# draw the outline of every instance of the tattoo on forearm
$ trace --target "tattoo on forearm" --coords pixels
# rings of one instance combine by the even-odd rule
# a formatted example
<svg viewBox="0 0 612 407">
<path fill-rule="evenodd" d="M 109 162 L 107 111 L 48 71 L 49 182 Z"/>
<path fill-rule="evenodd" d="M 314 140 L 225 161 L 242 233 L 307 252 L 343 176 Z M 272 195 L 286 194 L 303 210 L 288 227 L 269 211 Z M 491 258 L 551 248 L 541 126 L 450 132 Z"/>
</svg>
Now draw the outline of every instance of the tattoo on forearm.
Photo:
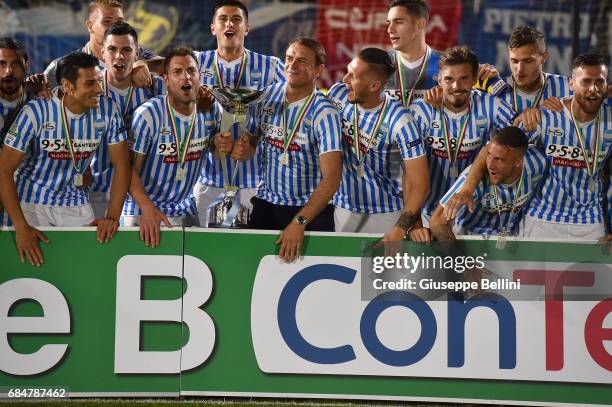
<svg viewBox="0 0 612 407">
<path fill-rule="evenodd" d="M 417 221 L 420 215 L 419 213 L 413 213 L 409 211 L 410 212 L 403 212 L 397 221 L 395 225 L 407 231 L 410 231 Z"/>
<path fill-rule="evenodd" d="M 431 233 L 434 238 L 439 241 L 452 241 L 457 240 L 450 226 L 446 225 L 437 225 L 435 226 L 431 226 Z"/>
</svg>

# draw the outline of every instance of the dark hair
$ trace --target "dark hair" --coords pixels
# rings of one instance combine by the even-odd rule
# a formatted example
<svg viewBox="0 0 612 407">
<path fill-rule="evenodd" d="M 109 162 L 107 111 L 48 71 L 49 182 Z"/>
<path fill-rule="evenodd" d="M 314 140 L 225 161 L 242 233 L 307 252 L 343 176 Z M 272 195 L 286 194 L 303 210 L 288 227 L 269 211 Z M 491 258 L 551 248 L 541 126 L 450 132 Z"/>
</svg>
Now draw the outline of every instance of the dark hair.
<svg viewBox="0 0 612 407">
<path fill-rule="evenodd" d="M 598 66 L 605 65 L 605 60 L 603 56 L 599 54 L 595 53 L 584 53 L 577 56 L 573 61 L 572 66 L 572 71 L 578 68 L 582 68 L 585 66 Z"/>
<path fill-rule="evenodd" d="M 165 55 L 164 64 L 164 72 L 167 73 L 170 65 L 171 59 L 176 56 L 190 56 L 195 61 L 197 66 L 197 60 L 194 53 L 193 49 L 187 46 L 181 46 L 176 46 L 167 51 Z"/>
<path fill-rule="evenodd" d="M 388 8 L 398 7 L 402 7 L 412 16 L 418 18 L 422 18 L 428 21 L 429 19 L 430 6 L 426 0 L 394 0 L 389 3 Z"/>
<path fill-rule="evenodd" d="M 533 27 L 527 26 L 519 26 L 513 30 L 509 39 L 508 46 L 509 49 L 516 49 L 523 46 L 530 45 L 535 45 L 540 55 L 546 51 L 546 44 L 545 37 L 544 33 Z"/>
<path fill-rule="evenodd" d="M 527 137 L 525 133 L 519 127 L 513 126 L 508 126 L 499 130 L 498 130 L 492 138 L 491 141 L 499 144 L 509 149 L 518 149 L 523 151 L 527 150 L 529 142 Z"/>
<path fill-rule="evenodd" d="M 62 79 L 66 79 L 75 85 L 79 75 L 79 69 L 84 68 L 99 67 L 99 61 L 97 57 L 80 51 L 68 53 L 58 61 L 56 71 L 56 79 L 58 84 L 61 84 Z"/>
<path fill-rule="evenodd" d="M 215 3 L 213 14 L 213 22 L 219 8 L 227 6 L 230 7 L 235 7 L 241 9 L 243 12 L 246 20 L 248 21 L 248 10 L 245 4 L 238 0 L 222 0 Z"/>
<path fill-rule="evenodd" d="M 455 46 L 444 51 L 442 55 L 439 60 L 438 67 L 441 72 L 443 67 L 451 65 L 469 64 L 472 70 L 473 75 L 476 76 L 479 66 L 477 56 L 475 52 L 470 49 L 466 46 Z"/>
<path fill-rule="evenodd" d="M 358 55 L 358 58 L 367 63 L 377 76 L 381 77 L 385 82 L 394 74 L 396 67 L 388 52 L 380 48 L 370 47 L 361 50 Z"/>
<path fill-rule="evenodd" d="M 326 62 L 326 52 L 324 46 L 316 40 L 311 38 L 303 37 L 297 37 L 289 42 L 288 47 L 295 43 L 310 49 L 315 53 L 315 63 L 318 67 L 318 65 L 324 65 Z"/>
<path fill-rule="evenodd" d="M 10 37 L 2 37 L 0 40 L 0 49 L 9 49 L 15 52 L 19 57 L 24 65 L 29 62 L 29 57 L 26 50 L 22 43 Z"/>
<path fill-rule="evenodd" d="M 133 27 L 129 24 L 125 22 L 115 22 L 105 30 L 104 37 L 104 42 L 109 35 L 115 35 L 119 36 L 128 35 L 132 37 L 136 45 L 138 44 L 138 37 L 137 33 Z"/>
<path fill-rule="evenodd" d="M 123 11 L 123 2 L 120 0 L 94 0 L 89 3 L 88 12 L 88 16 L 91 16 L 92 13 L 100 7 L 104 6 L 108 7 L 117 8 L 121 8 Z"/>
</svg>

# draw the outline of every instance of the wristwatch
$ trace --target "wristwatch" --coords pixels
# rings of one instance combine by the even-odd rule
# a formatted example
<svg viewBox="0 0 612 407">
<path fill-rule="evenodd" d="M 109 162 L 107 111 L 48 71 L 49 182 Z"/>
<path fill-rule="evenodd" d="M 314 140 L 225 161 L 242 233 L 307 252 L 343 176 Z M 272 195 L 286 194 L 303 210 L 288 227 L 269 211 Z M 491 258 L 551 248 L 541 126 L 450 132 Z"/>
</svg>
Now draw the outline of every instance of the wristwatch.
<svg viewBox="0 0 612 407">
<path fill-rule="evenodd" d="M 295 217 L 295 221 L 299 224 L 302 225 L 306 225 L 308 223 L 308 219 L 305 217 L 301 215 L 299 215 Z"/>
</svg>

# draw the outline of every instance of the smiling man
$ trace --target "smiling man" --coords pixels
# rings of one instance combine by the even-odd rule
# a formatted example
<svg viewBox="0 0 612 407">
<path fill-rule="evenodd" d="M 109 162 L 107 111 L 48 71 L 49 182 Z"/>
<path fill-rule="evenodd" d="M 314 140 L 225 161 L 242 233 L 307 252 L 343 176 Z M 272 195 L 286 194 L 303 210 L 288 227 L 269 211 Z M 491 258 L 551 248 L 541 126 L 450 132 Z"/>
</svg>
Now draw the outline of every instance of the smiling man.
<svg viewBox="0 0 612 407">
<path fill-rule="evenodd" d="M 248 11 L 244 4 L 237 0 L 223 0 L 215 5 L 211 30 L 217 41 L 217 50 L 195 52 L 199 68 L 202 73 L 202 84 L 209 88 L 216 87 L 249 90 L 261 90 L 273 84 L 285 82 L 283 63 L 279 58 L 256 53 L 245 48 L 244 41 L 249 32 Z M 224 188 L 234 186 L 239 188 L 238 197 L 242 205 L 252 208 L 250 200 L 255 194 L 262 171 L 262 155 L 259 149 L 250 161 L 236 162 L 229 157 L 214 157 L 211 151 L 206 155 L 202 173 L 194 191 L 201 226 L 205 226 L 207 210 L 214 199 L 224 192 Z M 239 138 L 240 131 L 236 131 L 231 136 L 235 139 Z"/>
<path fill-rule="evenodd" d="M 442 108 L 437 109 L 423 100 L 416 101 L 409 109 L 412 113 L 418 130 L 425 144 L 428 157 L 430 176 L 430 193 L 422 212 L 425 227 L 438 202 L 465 169 L 474 161 L 480 150 L 490 139 L 494 131 L 509 126 L 513 116 L 511 107 L 498 98 L 472 89 L 478 67 L 477 55 L 466 47 L 454 47 L 446 50 L 439 61 L 439 83 L 443 92 Z"/>
<path fill-rule="evenodd" d="M 232 158 L 239 160 L 247 160 L 253 157 L 260 139 L 265 156 L 263 176 L 256 195 L 253 199 L 253 209 L 249 221 L 249 228 L 260 229 L 283 230 L 276 243 L 280 245 L 279 256 L 286 261 L 292 261 L 300 256 L 305 231 L 334 231 L 334 207 L 329 202 L 339 186 L 342 165 L 341 140 L 341 119 L 336 109 L 315 85 L 325 66 L 325 50 L 316 40 L 308 38 L 297 38 L 290 42 L 286 52 L 285 62 L 286 84 L 277 84 L 267 89 L 264 99 L 260 105 L 252 108 L 251 115 L 246 129 L 248 133 L 235 143 L 228 140 L 218 144 L 221 151 L 232 152 Z"/>
<path fill-rule="evenodd" d="M 161 77 L 153 75 L 151 86 L 143 88 L 136 87 L 132 77 L 133 67 L 137 57 L 138 39 L 136 31 L 128 24 L 124 22 L 119 22 L 110 26 L 105 33 L 102 55 L 106 68 L 101 73 L 103 95 L 115 102 L 127 128 L 131 125 L 132 116 L 137 107 L 149 99 L 165 92 L 165 88 Z M 89 195 L 95 218 L 99 219 L 104 217 L 107 209 L 113 172 L 107 149 L 103 144 L 96 152 L 91 164 L 92 181 L 89 187 Z"/>
<path fill-rule="evenodd" d="M 488 172 L 478 185 L 472 197 L 473 204 L 469 212 L 464 206 L 455 220 L 459 234 L 491 235 L 504 236 L 517 234 L 519 222 L 523 214 L 523 210 L 542 179 L 546 168 L 545 156 L 535 147 L 528 147 L 528 139 L 521 129 L 510 126 L 498 131 L 486 147 L 487 155 L 486 166 Z M 471 167 L 468 167 L 440 201 L 440 203 L 433 214 L 430 223 L 431 237 L 437 240 L 453 240 L 455 235 L 451 226 L 453 219 L 445 219 L 443 207 L 454 194 L 462 188 L 465 179 Z M 422 242 L 430 241 L 429 233 L 425 233 L 426 239 L 421 239 L 419 233 L 413 233 L 414 240 Z"/>
<path fill-rule="evenodd" d="M 174 47 L 166 54 L 164 80 L 167 90 L 167 95 L 161 95 L 151 99 L 137 109 L 132 120 L 131 131 L 135 139 L 132 148 L 134 159 L 129 193 L 123 212 L 123 218 L 125 226 L 134 226 L 139 225 L 141 238 L 147 246 L 158 246 L 160 238 L 160 224 L 167 226 L 190 226 L 197 225 L 196 208 L 194 203 L 192 191 L 201 169 L 206 150 L 212 136 L 216 134 L 219 123 L 219 111 L 213 107 L 209 112 L 202 112 L 196 109 L 196 102 L 200 81 L 200 74 L 193 51 L 186 47 Z"/>
<path fill-rule="evenodd" d="M 347 232 L 385 233 L 384 240 L 402 240 L 420 217 L 420 211 L 429 190 L 427 160 L 421 138 L 408 111 L 401 103 L 385 95 L 381 91 L 388 79 L 393 75 L 395 68 L 392 60 L 384 50 L 376 48 L 365 48 L 349 64 L 342 84 L 334 84 L 327 96 L 339 110 L 343 121 L 343 170 L 340 188 L 334 196 L 336 232 Z"/>
<path fill-rule="evenodd" d="M 117 230 L 121 211 L 127 190 L 129 174 L 129 162 L 126 133 L 122 119 L 113 102 L 103 97 L 97 69 L 97 59 L 89 54 L 76 52 L 63 57 L 58 64 L 58 73 L 64 92 L 61 98 L 55 96 L 49 100 L 35 99 L 23 107 L 8 133 L 0 157 L 0 196 L 14 224 L 17 248 L 22 261 L 26 260 L 35 265 L 41 265 L 43 260 L 37 240 L 47 240 L 34 226 L 87 226 L 95 220 L 83 182 L 83 175 L 87 169 L 94 153 L 100 144 L 107 144 L 111 163 L 116 168 L 111 188 L 111 195 L 107 216 L 97 221 L 97 237 L 100 242 L 107 242 Z"/>
</svg>

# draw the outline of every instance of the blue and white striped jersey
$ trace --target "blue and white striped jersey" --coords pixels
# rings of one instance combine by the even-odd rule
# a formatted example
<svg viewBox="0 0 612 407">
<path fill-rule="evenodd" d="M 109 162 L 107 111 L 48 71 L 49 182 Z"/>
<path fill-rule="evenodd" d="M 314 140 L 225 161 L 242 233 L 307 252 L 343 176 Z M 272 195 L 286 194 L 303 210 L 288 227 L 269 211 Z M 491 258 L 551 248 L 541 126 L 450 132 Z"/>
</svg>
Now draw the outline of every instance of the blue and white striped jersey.
<svg viewBox="0 0 612 407">
<path fill-rule="evenodd" d="M 74 177 L 77 172 L 72 161 L 68 143 L 62 127 L 60 99 L 54 96 L 51 100 L 34 99 L 23 107 L 6 137 L 4 144 L 26 154 L 15 174 L 17 190 L 21 202 L 50 206 L 76 206 L 88 203 L 87 195 L 84 190 L 73 185 Z M 121 115 L 113 102 L 101 96 L 99 106 L 82 114 L 67 113 L 77 164 L 83 173 L 101 144 L 115 144 L 127 140 L 127 136 Z"/>
<path fill-rule="evenodd" d="M 544 73 L 545 84 L 542 92 L 538 91 L 528 94 L 516 89 L 516 101 L 515 99 L 512 85 L 514 82 L 511 75 L 505 79 L 506 85 L 501 93 L 497 95 L 514 109 L 516 113 L 520 113 L 527 108 L 533 108 L 536 101 L 540 107 L 541 102 L 551 97 L 562 98 L 572 94 L 569 84 L 569 78 L 565 76 Z"/>
<path fill-rule="evenodd" d="M 385 86 L 385 93 L 404 104 L 409 105 L 409 101 L 413 103 L 423 98 L 426 91 L 437 85 L 438 67 L 438 63 L 442 53 L 436 50 L 429 48 L 429 56 L 424 67 L 420 64 L 411 69 L 406 65 L 407 63 L 403 58 L 399 57 L 397 52 L 393 50 L 389 53 L 391 57 L 397 65 L 396 74 L 392 76 Z M 411 98 L 411 91 L 414 86 L 414 94 Z M 400 88 L 403 88 L 403 99 L 401 96 L 401 92 Z M 422 67 L 422 75 L 418 75 Z M 402 79 L 404 85 L 401 87 Z"/>
<path fill-rule="evenodd" d="M 327 96 L 340 112 L 343 128 L 343 167 L 340 187 L 333 199 L 334 205 L 354 212 L 365 213 L 381 213 L 401 211 L 403 207 L 401 188 L 401 174 L 403 160 L 408 160 L 423 156 L 425 152 L 421 138 L 408 111 L 399 101 L 389 98 L 388 106 L 375 135 L 372 135 L 384 105 L 384 103 L 373 109 L 359 108 L 359 146 L 362 154 L 367 151 L 363 161 L 364 175 L 359 177 L 358 170 L 359 162 L 354 149 L 354 105 L 347 100 L 348 90 L 344 84 L 336 84 L 331 87 Z"/>
<path fill-rule="evenodd" d="M 262 181 L 257 192 L 258 197 L 274 204 L 282 205 L 301 206 L 307 202 L 321 178 L 319 155 L 333 151 L 341 151 L 341 120 L 338 112 L 321 91 L 315 90 L 313 100 L 300 123 L 294 139 L 287 149 L 288 164 L 283 166 L 281 156 L 284 150 L 285 130 L 283 124 L 283 109 L 285 97 L 285 84 L 277 84 L 267 89 L 262 103 L 252 108 L 246 129 L 251 134 L 260 137 L 264 154 L 263 173 Z M 287 110 L 287 127 L 289 134 L 298 124 L 298 115 L 307 98 L 289 104 Z"/>
<path fill-rule="evenodd" d="M 0 129 L 4 128 L 5 122 L 5 118 L 10 115 L 19 104 L 21 98 L 18 98 L 13 101 L 8 101 L 0 97 Z M 7 212 L 3 209 L 0 213 L 0 226 L 10 226 L 11 222 Z M 0 151 L 2 148 L 3 143 L 0 143 Z"/>
<path fill-rule="evenodd" d="M 523 161 L 523 171 L 520 179 L 511 184 L 500 184 L 496 186 L 491 183 L 487 177 L 477 185 L 474 195 L 474 212 L 469 213 L 465 207 L 460 210 L 455 221 L 457 225 L 461 226 L 462 233 L 468 234 L 491 235 L 498 235 L 503 230 L 509 235 L 516 235 L 519 222 L 523 215 L 524 209 L 538 188 L 545 174 L 547 163 L 545 156 L 536 146 L 529 146 Z M 440 201 L 442 207 L 461 189 L 470 171 L 471 164 L 461 175 Z"/>
<path fill-rule="evenodd" d="M 494 131 L 506 127 L 510 124 L 514 114 L 510 106 L 501 100 L 479 91 L 472 90 L 470 100 L 471 108 L 463 139 L 458 152 L 456 148 L 462 127 L 468 111 L 456 114 L 444 109 L 445 120 L 442 119 L 442 110 L 434 108 L 422 100 L 415 102 L 409 109 L 413 115 L 418 130 L 424 142 L 429 162 L 430 178 L 430 192 L 422 211 L 424 215 L 431 216 L 439 200 L 456 180 L 459 174 L 473 162 L 482 147 L 488 142 Z M 456 155 L 457 161 L 452 165 L 448 155 L 447 144 L 444 135 L 444 124 L 446 120 L 451 148 Z"/>
<path fill-rule="evenodd" d="M 612 107 L 603 103 L 600 108 L 598 125 L 594 121 L 580 124 L 589 152 L 588 162 L 592 164 L 592 157 L 598 126 L 601 139 L 597 166 L 593 176 L 588 176 L 584 155 L 567 107 L 561 112 L 542 110 L 542 119 L 536 132 L 549 164 L 549 174 L 544 183 L 540 193 L 536 194 L 529 206 L 528 215 L 548 222 L 578 224 L 599 224 L 604 222 L 600 197 L 607 192 L 602 190 L 600 171 L 606 166 L 612 144 Z"/>
<path fill-rule="evenodd" d="M 232 88 L 238 85 L 240 89 L 262 90 L 271 85 L 285 82 L 283 61 L 276 57 L 263 55 L 245 49 L 245 63 L 242 74 L 239 79 L 242 58 L 229 62 L 225 61 L 219 57 L 218 61 L 223 86 Z M 261 177 L 262 153 L 259 148 L 252 160 L 238 163 L 239 167 L 236 177 L 236 184 L 240 187 L 255 188 Z M 198 182 L 211 186 L 224 187 L 224 178 L 220 159 L 215 159 L 210 151 L 206 157 L 202 173 Z M 217 82 L 215 67 L 215 50 L 196 52 L 196 56 L 202 77 L 202 83 L 209 87 L 216 87 L 222 85 Z M 227 179 L 231 181 L 234 166 L 234 162 L 228 155 L 225 159 L 227 164 Z M 235 137 L 240 136 L 235 133 Z"/>
<path fill-rule="evenodd" d="M 214 108 L 205 113 L 197 111 L 191 139 L 187 147 L 183 167 L 185 177 L 180 177 L 179 147 L 176 142 L 166 104 L 167 96 L 162 95 L 151 99 L 136 109 L 132 122 L 132 133 L 135 139 L 132 151 L 146 156 L 140 172 L 140 176 L 146 193 L 161 212 L 168 216 L 184 216 L 197 214 L 192 191 L 202 168 L 203 158 L 210 139 L 217 131 L 220 119 L 218 109 Z M 192 117 L 187 117 L 176 112 L 176 127 L 179 134 L 179 145 L 185 143 Z M 129 193 L 122 213 L 129 216 L 140 215 L 141 211 Z"/>
<path fill-rule="evenodd" d="M 120 90 L 114 87 L 110 83 L 106 86 L 106 81 L 103 80 L 103 87 L 104 95 L 115 102 L 127 128 L 131 125 L 132 116 L 136 108 L 151 98 L 165 92 L 165 87 L 162 78 L 154 75 L 152 85 L 146 88 L 136 88 Z M 109 193 L 110 191 L 112 176 L 112 166 L 106 145 L 101 145 L 94 156 L 91 164 L 92 180 L 90 187 L 90 191 Z M 100 74 L 104 78 L 105 72 Z"/>
<path fill-rule="evenodd" d="M 1 130 L 4 126 L 5 122 L 5 118 L 17 107 L 20 101 L 20 98 L 18 98 L 13 101 L 8 101 L 2 98 L 0 98 L 0 128 Z M 0 149 L 2 148 L 0 145 Z"/>
</svg>

